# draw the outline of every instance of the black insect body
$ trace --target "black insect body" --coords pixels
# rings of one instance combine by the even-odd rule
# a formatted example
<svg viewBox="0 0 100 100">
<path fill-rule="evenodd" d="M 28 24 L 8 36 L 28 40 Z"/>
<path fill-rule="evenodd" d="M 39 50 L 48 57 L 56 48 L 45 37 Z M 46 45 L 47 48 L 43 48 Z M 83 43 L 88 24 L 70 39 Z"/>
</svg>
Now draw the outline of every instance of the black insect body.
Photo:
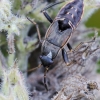
<svg viewBox="0 0 100 100">
<path fill-rule="evenodd" d="M 53 59 L 55 59 L 59 52 L 62 51 L 62 55 L 64 60 L 67 65 L 69 64 L 68 56 L 66 51 L 65 51 L 64 47 L 66 44 L 70 51 L 71 49 L 72 51 L 72 48 L 68 41 L 69 41 L 70 38 L 73 33 L 73 32 L 77 26 L 81 18 L 83 13 L 83 9 L 84 5 L 83 4 L 83 0 L 73 0 L 73 1 L 69 3 L 62 7 L 58 14 L 57 15 L 53 21 L 52 18 L 47 14 L 46 9 L 47 9 L 57 4 L 58 3 L 56 3 L 45 8 L 41 11 L 51 24 L 46 33 L 44 41 L 42 43 L 42 47 L 40 59 L 45 69 L 44 77 L 44 81 L 46 89 L 47 89 L 46 82 L 46 73 L 48 70 L 50 66 L 53 62 Z M 39 31 L 37 24 L 36 26 L 38 33 L 39 39 L 41 42 L 41 39 Z M 29 19 L 32 23 L 36 24 L 37 23 L 33 22 Z"/>
<path fill-rule="evenodd" d="M 48 17 L 46 12 L 44 10 L 43 12 L 47 19 L 50 20 L 51 24 L 46 33 L 44 42 L 42 44 L 42 56 L 47 55 L 51 52 L 52 56 L 52 60 L 53 59 L 57 56 L 58 52 L 62 50 L 67 43 L 69 49 L 71 50 L 72 49 L 69 43 L 68 42 L 73 32 L 77 26 L 81 18 L 83 11 L 83 0 L 75 0 L 71 2 L 72 3 L 67 4 L 63 7 L 61 9 L 55 19 L 51 21 L 50 17 Z M 65 62 L 68 63 L 68 61 Z"/>
</svg>

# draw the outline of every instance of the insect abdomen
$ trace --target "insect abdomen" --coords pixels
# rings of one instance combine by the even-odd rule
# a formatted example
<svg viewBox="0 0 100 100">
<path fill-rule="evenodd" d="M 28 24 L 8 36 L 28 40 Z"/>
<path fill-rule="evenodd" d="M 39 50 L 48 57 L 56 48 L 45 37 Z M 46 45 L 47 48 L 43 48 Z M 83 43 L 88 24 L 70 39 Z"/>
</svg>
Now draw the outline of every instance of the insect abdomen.
<svg viewBox="0 0 100 100">
<path fill-rule="evenodd" d="M 70 20 L 74 26 L 77 26 L 78 22 L 79 22 L 83 13 L 83 6 L 84 8 L 83 0 L 73 0 L 73 1 L 67 4 L 63 7 L 62 8 L 58 14 L 56 18 L 66 18 Z"/>
</svg>

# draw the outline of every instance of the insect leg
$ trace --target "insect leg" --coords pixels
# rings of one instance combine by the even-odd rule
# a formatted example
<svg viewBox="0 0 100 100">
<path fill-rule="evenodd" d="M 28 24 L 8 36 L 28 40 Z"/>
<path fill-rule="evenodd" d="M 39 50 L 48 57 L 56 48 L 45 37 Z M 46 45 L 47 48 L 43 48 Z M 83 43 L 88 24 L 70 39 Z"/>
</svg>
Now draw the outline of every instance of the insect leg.
<svg viewBox="0 0 100 100">
<path fill-rule="evenodd" d="M 69 62 L 68 55 L 64 48 L 62 50 L 62 56 L 64 61 L 68 66 L 69 64 Z"/>
<path fill-rule="evenodd" d="M 69 42 L 68 44 L 67 42 L 67 46 L 70 51 L 72 51 L 72 47 Z"/>
<path fill-rule="evenodd" d="M 64 1 L 60 2 L 59 2 L 49 5 L 43 9 L 41 11 L 50 23 L 54 22 L 53 21 L 51 17 L 50 17 L 46 11 L 47 9 L 51 8 L 51 7 L 64 2 Z"/>
<path fill-rule="evenodd" d="M 43 65 L 41 64 L 40 64 L 36 67 L 28 70 L 27 72 L 30 72 L 36 70 L 36 69 L 41 67 Z"/>
<path fill-rule="evenodd" d="M 39 40 L 40 44 L 42 42 L 41 39 L 40 31 L 38 25 L 35 21 L 33 21 L 27 17 L 26 17 L 28 20 L 36 26 L 36 28 Z"/>
<path fill-rule="evenodd" d="M 49 5 L 40 11 L 43 12 L 45 10 L 46 10 L 58 4 L 65 2 L 66 1 L 60 1 L 62 2 L 57 2 Z"/>
<path fill-rule="evenodd" d="M 62 51 L 63 54 L 61 55 L 65 55 L 63 51 L 64 47 L 66 44 L 64 44 L 58 51 L 55 57 L 53 58 L 57 58 L 56 57 L 59 53 L 62 49 Z M 72 46 L 68 43 L 67 42 L 67 46 L 70 51 L 72 51 Z M 66 53 L 66 51 L 64 52 Z M 67 55 L 68 54 L 66 54 L 66 55 Z"/>
<path fill-rule="evenodd" d="M 47 91 L 48 91 L 48 88 L 46 82 L 46 74 L 48 70 L 48 67 L 45 68 L 44 77 L 44 85 Z"/>
<path fill-rule="evenodd" d="M 48 15 L 46 11 L 44 9 L 43 13 L 47 20 L 51 23 L 53 22 L 52 18 Z"/>
</svg>

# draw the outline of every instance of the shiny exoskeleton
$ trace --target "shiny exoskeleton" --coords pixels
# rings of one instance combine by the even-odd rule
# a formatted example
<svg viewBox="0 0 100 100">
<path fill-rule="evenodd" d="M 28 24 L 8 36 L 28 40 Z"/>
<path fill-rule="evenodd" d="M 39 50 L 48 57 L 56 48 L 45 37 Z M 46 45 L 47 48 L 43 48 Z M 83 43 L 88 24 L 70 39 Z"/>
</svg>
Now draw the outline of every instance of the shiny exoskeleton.
<svg viewBox="0 0 100 100">
<path fill-rule="evenodd" d="M 62 55 L 64 60 L 67 65 L 69 64 L 68 56 L 66 51 L 65 51 L 64 47 L 66 44 L 70 51 L 71 49 L 72 51 L 72 48 L 69 42 L 69 40 L 74 31 L 81 19 L 83 12 L 84 5 L 83 1 L 85 0 L 74 0 L 69 3 L 64 5 L 58 13 L 54 20 L 52 20 L 52 18 L 47 14 L 46 9 L 47 9 L 58 3 L 56 3 L 45 8 L 41 11 L 51 24 L 48 29 L 45 36 L 44 41 L 42 43 L 42 47 L 40 59 L 45 69 L 44 80 L 45 86 L 47 90 L 46 82 L 46 78 L 45 80 L 46 74 L 46 73 L 48 70 L 50 66 L 53 62 L 53 59 L 55 59 L 59 52 L 62 51 Z M 38 35 L 41 43 L 41 40 L 38 28 L 37 27 L 38 33 Z M 32 23 L 36 24 L 35 22 Z"/>
<path fill-rule="evenodd" d="M 44 66 L 47 66 L 51 64 L 52 62 L 51 60 L 55 58 L 60 51 L 62 50 L 62 55 L 64 59 L 65 62 L 68 63 L 68 59 L 66 51 L 64 49 L 65 44 L 67 44 L 67 45 L 70 50 L 72 49 L 69 43 L 68 42 L 70 38 L 73 33 L 73 32 L 77 26 L 81 18 L 83 13 L 83 9 L 84 5 L 83 4 L 83 0 L 75 0 L 71 2 L 62 7 L 58 14 L 54 20 L 51 20 L 47 14 L 46 11 L 43 11 L 43 12 L 46 17 L 51 23 L 51 24 L 46 33 L 45 38 L 45 39 L 42 44 L 42 53 L 41 58 L 40 56 L 42 62 Z M 52 56 L 48 57 L 47 56 L 48 54 Z M 46 57 L 46 61 L 45 59 Z"/>
</svg>

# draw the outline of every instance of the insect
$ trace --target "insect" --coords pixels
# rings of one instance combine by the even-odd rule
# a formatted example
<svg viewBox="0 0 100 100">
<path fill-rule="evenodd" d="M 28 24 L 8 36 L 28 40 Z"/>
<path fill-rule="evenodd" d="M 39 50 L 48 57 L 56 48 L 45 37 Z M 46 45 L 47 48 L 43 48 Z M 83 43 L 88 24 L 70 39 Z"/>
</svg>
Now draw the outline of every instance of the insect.
<svg viewBox="0 0 100 100">
<path fill-rule="evenodd" d="M 44 84 L 47 90 L 48 90 L 46 83 L 46 74 L 49 69 L 51 64 L 52 64 L 54 59 L 56 58 L 60 51 L 61 53 L 62 51 L 62 55 L 64 62 L 67 64 L 65 65 L 69 65 L 69 62 L 67 53 L 65 49 L 64 50 L 64 46 L 67 45 L 68 48 L 71 52 L 72 48 L 69 42 L 69 40 L 78 24 L 80 22 L 83 12 L 84 5 L 83 1 L 85 0 L 74 0 L 69 3 L 64 5 L 60 10 L 54 20 L 50 17 L 46 11 L 49 8 L 57 4 L 58 3 L 56 3 L 52 5 L 50 5 L 42 10 L 41 11 L 47 19 L 51 24 L 48 29 L 46 33 L 45 37 L 42 43 L 41 43 L 42 47 L 41 48 L 41 52 L 40 59 L 44 68 L 45 68 L 44 77 Z M 37 30 L 40 43 L 41 42 L 41 38 L 40 34 L 39 29 L 36 23 L 32 21 L 28 18 L 28 20 L 32 22 L 34 25 L 35 23 Z"/>
</svg>

